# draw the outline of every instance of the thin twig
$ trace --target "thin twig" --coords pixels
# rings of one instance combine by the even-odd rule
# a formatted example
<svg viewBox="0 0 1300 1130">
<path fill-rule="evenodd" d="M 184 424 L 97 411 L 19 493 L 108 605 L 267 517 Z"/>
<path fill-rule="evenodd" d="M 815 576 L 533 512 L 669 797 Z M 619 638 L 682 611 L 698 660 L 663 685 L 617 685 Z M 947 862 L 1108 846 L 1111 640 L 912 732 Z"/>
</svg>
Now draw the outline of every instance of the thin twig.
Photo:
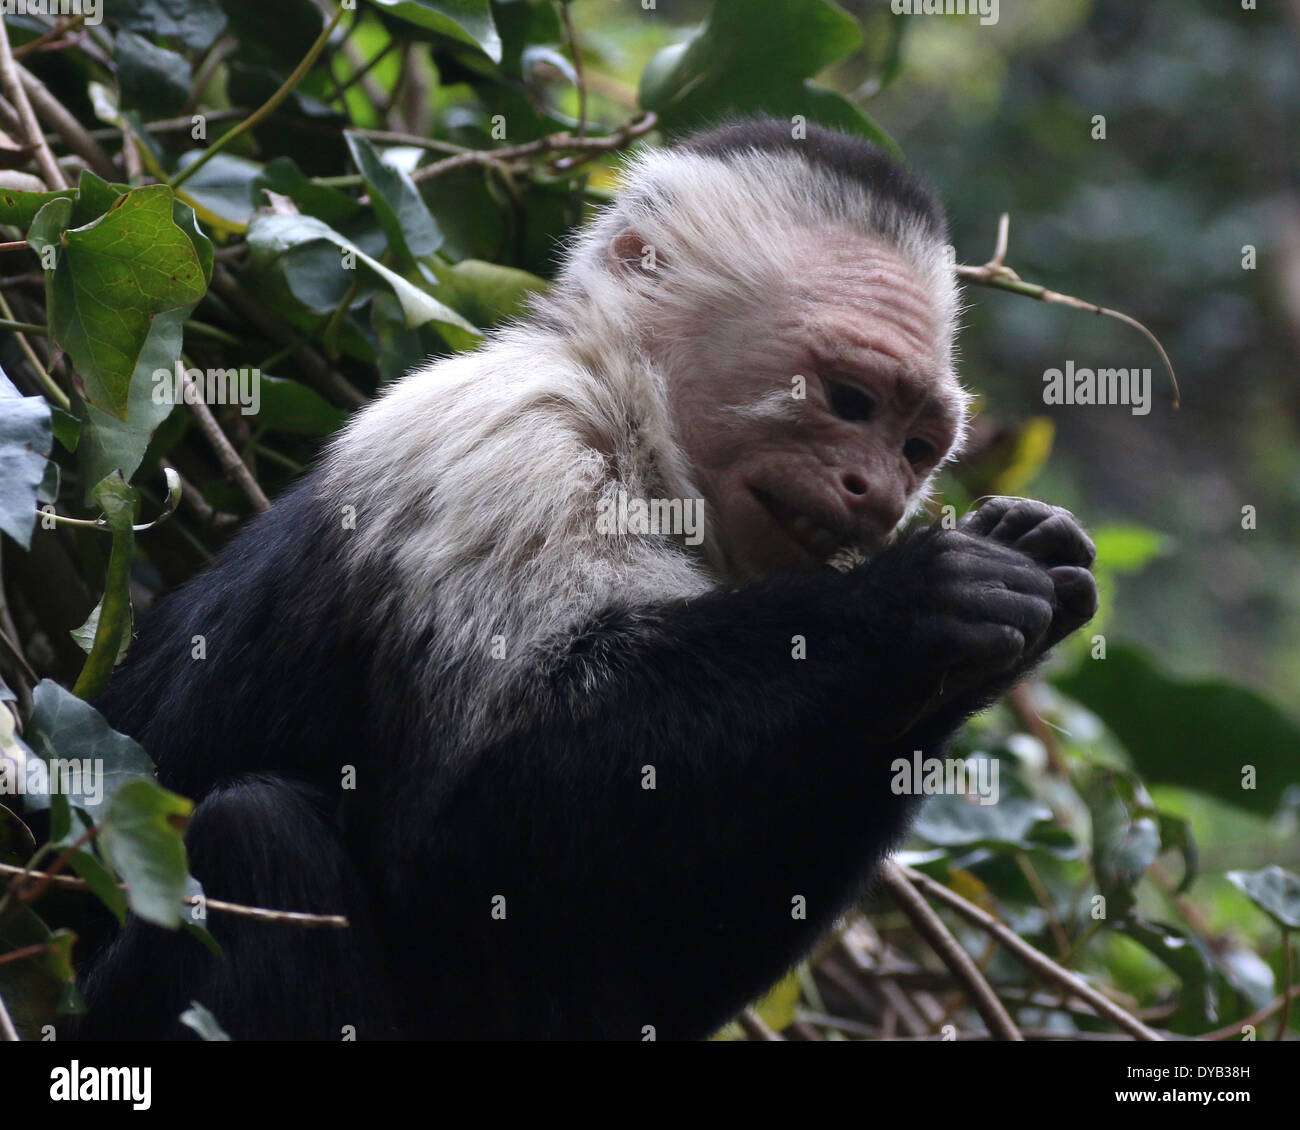
<svg viewBox="0 0 1300 1130">
<path fill-rule="evenodd" d="M 322 97 L 322 101 L 329 103 L 334 102 L 340 98 L 358 82 L 363 82 L 375 66 L 388 56 L 391 51 L 398 46 L 398 41 L 394 38 L 390 38 L 386 44 L 367 62 L 359 68 L 354 70 L 353 74 L 341 83 L 337 81 L 334 89 Z"/>
<path fill-rule="evenodd" d="M 13 54 L 15 60 L 21 59 L 27 55 L 41 50 L 48 44 L 64 35 L 77 29 L 84 21 L 86 17 L 85 12 L 73 16 L 65 22 L 60 19 L 56 26 L 35 39 L 14 49 Z"/>
<path fill-rule="evenodd" d="M 1041 285 L 1024 282 L 1015 271 L 1004 265 L 1009 218 L 1007 214 L 1000 216 L 997 248 L 993 258 L 982 265 L 957 265 L 955 270 L 958 277 L 975 284 L 1007 291 L 1048 303 L 1062 305 L 1118 320 L 1138 330 L 1156 348 L 1169 377 L 1173 394 L 1172 407 L 1180 407 L 1180 393 L 1173 365 L 1159 339 L 1144 325 L 1132 316 L 1080 299 L 1051 290 Z"/>
<path fill-rule="evenodd" d="M 577 138 L 566 132 L 556 133 L 531 142 L 492 150 L 473 150 L 452 156 L 414 171 L 411 179 L 416 182 L 430 180 L 461 168 L 479 164 L 493 163 L 562 150 L 571 150 L 587 153 L 615 151 L 625 146 L 631 141 L 655 128 L 658 117 L 652 112 L 648 112 L 639 118 L 625 125 L 607 137 Z"/>
<path fill-rule="evenodd" d="M 213 448 L 218 460 L 228 477 L 242 489 L 256 510 L 263 511 L 270 509 L 270 502 L 249 469 L 222 430 L 214 415 L 202 399 L 201 391 L 194 384 L 187 372 L 182 372 L 185 400 L 193 411 L 201 429 Z M 190 366 L 186 360 L 185 369 Z"/>
<path fill-rule="evenodd" d="M 903 866 L 902 873 L 927 896 L 944 903 L 967 921 L 992 935 L 1015 956 L 1042 978 L 1065 989 L 1093 1006 L 1098 1012 L 1140 1040 L 1159 1041 L 1163 1038 L 1081 979 L 1028 944 L 1012 931 L 981 909 L 919 871 Z"/>
<path fill-rule="evenodd" d="M 83 159 L 91 169 L 106 180 L 115 180 L 117 175 L 113 162 L 82 125 L 44 85 L 36 76 L 21 66 L 17 70 L 24 90 L 39 117 L 61 138 L 72 151 Z"/>
<path fill-rule="evenodd" d="M 91 826 L 74 841 L 63 849 L 48 869 L 38 873 L 26 871 L 30 877 L 40 876 L 29 888 L 16 880 L 11 884 L 0 907 L 4 907 L 11 899 L 21 904 L 28 904 L 38 899 L 49 887 L 80 849 L 98 836 L 100 830 L 100 826 Z"/>
<path fill-rule="evenodd" d="M 1282 1002 L 1276 1034 L 1274 1039 L 1279 1041 L 1285 1038 L 1288 1025 L 1290 1003 L 1293 978 L 1293 954 L 1290 931 L 1284 928 L 1282 937 L 1284 956 L 1284 974 Z"/>
<path fill-rule="evenodd" d="M 203 905 L 208 909 L 241 917 L 313 927 L 345 928 L 349 926 L 346 916 L 333 914 L 323 914 L 308 912 L 275 910 L 234 903 L 202 896 L 188 896 L 182 901 L 188 905 Z M 55 875 L 50 877 L 50 885 L 64 889 L 88 892 L 92 889 L 86 881 L 74 876 Z M 37 874 L 20 865 L 0 864 L 0 873 L 17 876 Z M 129 889 L 123 884 L 118 884 L 120 890 Z"/>
<path fill-rule="evenodd" d="M 961 946 L 896 863 L 887 860 L 880 870 L 880 879 L 908 919 L 962 985 L 976 1010 L 999 1038 L 1010 1041 L 1022 1041 L 1023 1037 L 972 959 Z"/>
<path fill-rule="evenodd" d="M 13 337 L 52 400 L 66 411 L 71 409 L 71 400 L 61 387 L 56 383 L 48 370 L 33 350 L 24 333 L 15 331 Z M 12 310 L 2 292 L 0 294 L 0 314 L 12 322 L 16 322 Z"/>
<path fill-rule="evenodd" d="M 234 52 L 238 45 L 238 40 L 233 36 L 222 36 L 212 44 L 200 62 L 193 75 L 190 91 L 182 108 L 184 114 L 192 119 L 193 115 L 221 64 Z"/>
<path fill-rule="evenodd" d="M 420 148 L 452 154 L 461 154 L 474 151 L 468 147 L 437 139 L 427 138 L 409 133 L 375 129 L 359 128 L 350 131 L 372 140 L 389 144 Z"/>
<path fill-rule="evenodd" d="M 192 130 L 194 123 L 192 114 L 179 117 L 164 119 L 143 123 L 143 132 L 150 134 Z M 246 117 L 250 111 L 242 106 L 233 108 L 201 111 L 207 124 Z M 121 130 L 115 126 L 88 131 L 88 136 L 98 141 L 115 140 L 120 136 Z"/>
<path fill-rule="evenodd" d="M 68 184 L 43 135 L 20 77 L 18 64 L 14 60 L 4 20 L 0 19 L 0 83 L 14 108 L 22 128 L 22 142 L 34 146 L 34 157 L 48 188 L 55 191 L 67 188 Z"/>
</svg>

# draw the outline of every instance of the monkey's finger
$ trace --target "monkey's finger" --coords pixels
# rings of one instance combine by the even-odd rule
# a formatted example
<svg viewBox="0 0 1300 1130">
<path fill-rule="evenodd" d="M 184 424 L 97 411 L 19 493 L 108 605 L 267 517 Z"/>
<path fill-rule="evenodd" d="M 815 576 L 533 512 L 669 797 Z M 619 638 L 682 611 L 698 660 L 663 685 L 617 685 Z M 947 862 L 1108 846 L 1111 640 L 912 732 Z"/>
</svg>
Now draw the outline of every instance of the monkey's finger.
<svg viewBox="0 0 1300 1130">
<path fill-rule="evenodd" d="M 956 528 L 960 531 L 982 537 L 986 536 L 1011 507 L 1022 499 L 1012 496 L 992 496 L 982 501 L 977 508 L 970 511 L 959 520 Z"/>
<path fill-rule="evenodd" d="M 989 540 L 1013 546 L 1022 536 L 1041 524 L 1049 520 L 1057 513 L 1067 513 L 1045 503 L 1028 499 L 1017 499 L 986 535 Z"/>
<path fill-rule="evenodd" d="M 1014 542 L 1014 548 L 1044 562 L 1055 562 L 1065 565 L 1091 566 L 1096 556 L 1095 545 L 1068 511 L 1057 509 L 1043 521 L 1031 528 Z"/>
<path fill-rule="evenodd" d="M 1098 608 L 1098 596 L 1095 579 L 1092 573 L 1084 567 L 1066 565 L 1054 567 L 1047 572 L 1054 584 L 1057 607 L 1078 626 L 1092 619 Z"/>
<path fill-rule="evenodd" d="M 1015 667 L 1025 654 L 1027 644 L 1024 635 L 1014 626 L 1000 623 L 951 621 L 944 628 L 948 654 L 955 660 L 954 666 L 959 668 L 967 666 L 978 670 L 981 676 L 1001 673 Z"/>
</svg>

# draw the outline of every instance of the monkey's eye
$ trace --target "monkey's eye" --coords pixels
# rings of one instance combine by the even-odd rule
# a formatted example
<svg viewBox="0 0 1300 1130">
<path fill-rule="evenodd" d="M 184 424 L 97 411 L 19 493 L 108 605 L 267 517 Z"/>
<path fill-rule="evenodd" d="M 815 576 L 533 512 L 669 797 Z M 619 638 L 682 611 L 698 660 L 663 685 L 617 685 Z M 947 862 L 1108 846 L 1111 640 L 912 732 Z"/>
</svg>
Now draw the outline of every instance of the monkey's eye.
<svg viewBox="0 0 1300 1130">
<path fill-rule="evenodd" d="M 938 455 L 938 449 L 931 443 L 916 436 L 907 440 L 904 445 L 903 454 L 910 464 L 917 466 L 934 462 Z"/>
<path fill-rule="evenodd" d="M 827 380 L 826 384 L 830 406 L 833 412 L 843 420 L 856 422 L 869 420 L 873 414 L 877 405 L 874 397 L 855 386 Z"/>
</svg>

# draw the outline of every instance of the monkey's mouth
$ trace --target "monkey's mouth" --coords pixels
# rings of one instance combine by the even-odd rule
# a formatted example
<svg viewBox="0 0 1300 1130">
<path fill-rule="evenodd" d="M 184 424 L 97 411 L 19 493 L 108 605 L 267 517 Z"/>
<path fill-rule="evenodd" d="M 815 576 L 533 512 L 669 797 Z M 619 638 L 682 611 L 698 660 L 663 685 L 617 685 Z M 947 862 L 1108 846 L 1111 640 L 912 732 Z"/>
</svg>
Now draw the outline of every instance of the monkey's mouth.
<svg viewBox="0 0 1300 1130">
<path fill-rule="evenodd" d="M 854 547 L 854 539 L 841 531 L 837 531 L 819 523 L 807 514 L 788 505 L 756 487 L 751 487 L 751 491 L 788 539 L 796 545 L 819 565 L 824 564 L 842 550 Z"/>
</svg>

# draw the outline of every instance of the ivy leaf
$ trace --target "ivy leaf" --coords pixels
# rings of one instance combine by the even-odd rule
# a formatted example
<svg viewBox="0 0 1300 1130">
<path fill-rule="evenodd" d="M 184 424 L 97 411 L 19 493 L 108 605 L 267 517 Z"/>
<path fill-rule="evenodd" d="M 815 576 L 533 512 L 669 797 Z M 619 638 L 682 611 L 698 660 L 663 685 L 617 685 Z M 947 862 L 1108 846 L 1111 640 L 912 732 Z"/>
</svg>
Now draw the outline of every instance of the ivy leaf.
<svg viewBox="0 0 1300 1130">
<path fill-rule="evenodd" d="M 226 17 L 216 0 L 115 0 L 113 14 L 124 28 L 150 38 L 173 38 L 198 51 L 206 50 L 215 40 L 226 24 Z"/>
<path fill-rule="evenodd" d="M 115 793 L 109 805 L 98 841 L 106 859 L 128 887 L 128 901 L 132 910 L 147 921 L 168 928 L 175 928 L 182 924 L 182 900 L 186 897 L 188 874 L 183 829 L 193 807 L 191 802 L 162 788 L 152 778 L 138 777 L 123 784 Z"/>
<path fill-rule="evenodd" d="M 191 82 L 190 64 L 177 53 L 155 45 L 141 36 L 124 29 L 116 36 L 116 51 L 117 73 L 122 109 L 135 108 L 150 114 L 164 116 L 180 113 L 187 99 Z"/>
<path fill-rule="evenodd" d="M 394 17 L 419 27 L 477 47 L 494 62 L 499 63 L 502 57 L 502 45 L 500 36 L 495 25 L 489 0 L 371 0 L 375 5 Z"/>
<path fill-rule="evenodd" d="M 413 328 L 430 321 L 452 325 L 476 334 L 476 328 L 453 310 L 363 252 L 358 246 L 315 218 L 297 215 L 257 215 L 249 225 L 248 238 L 253 265 L 257 268 L 268 267 L 290 250 L 312 242 L 326 241 L 342 251 L 351 251 L 358 263 L 377 276 L 396 297 L 402 308 L 407 328 Z"/>
<path fill-rule="evenodd" d="M 24 735 L 29 746 L 48 763 L 53 758 L 91 759 L 100 769 L 100 788 L 88 795 L 84 788 L 66 794 L 73 804 L 80 808 L 93 820 L 97 820 L 115 791 L 128 780 L 153 773 L 153 764 L 141 746 L 132 739 L 112 729 L 95 708 L 50 679 L 43 679 L 33 691 L 33 711 Z M 30 794 L 24 798 L 28 808 L 48 808 L 48 795 Z"/>
<path fill-rule="evenodd" d="M 36 217 L 28 239 L 39 250 L 52 245 L 59 251 L 56 266 L 47 276 L 47 310 L 53 337 L 70 356 L 84 382 L 89 402 L 121 419 L 126 419 L 132 376 L 157 314 L 198 303 L 207 289 L 203 266 L 189 235 L 174 221 L 172 191 L 165 185 L 155 185 L 133 190 L 118 198 L 103 216 L 82 228 L 64 229 L 72 208 L 70 200 L 51 200 Z"/>
<path fill-rule="evenodd" d="M 36 519 L 38 494 L 46 474 L 47 459 L 53 440 L 50 407 L 40 396 L 24 397 L 0 369 L 0 528 L 25 549 L 29 547 Z"/>
<path fill-rule="evenodd" d="M 59 199 L 72 199 L 77 190 L 67 189 L 50 192 L 32 192 L 4 189 L 0 191 L 0 222 L 25 230 L 29 228 L 38 212 L 49 202 Z"/>
<path fill-rule="evenodd" d="M 387 238 L 389 247 L 409 261 L 435 253 L 442 244 L 442 235 L 431 213 L 408 174 L 382 160 L 368 139 L 357 133 L 345 130 L 345 138 L 352 156 L 369 191 L 371 206 Z"/>
<path fill-rule="evenodd" d="M 862 43 L 857 19 L 829 0 L 716 0 L 705 26 L 692 40 L 665 48 L 653 57 L 641 76 L 639 104 L 659 114 L 661 127 L 673 136 L 728 116 L 765 113 L 784 118 L 797 116 L 862 135 L 890 149 L 896 148 L 890 139 L 843 96 L 806 80 L 856 52 Z"/>
<path fill-rule="evenodd" d="M 1300 727 L 1276 705 L 1252 690 L 1217 679 L 1178 679 L 1159 669 L 1143 652 L 1131 647 L 1111 645 L 1105 659 L 1083 659 L 1076 669 L 1053 679 L 1056 686 L 1099 716 L 1128 752 L 1144 781 L 1197 789 L 1248 810 L 1271 815 L 1281 800 L 1284 790 L 1296 780 L 1295 751 L 1300 748 Z"/>
<path fill-rule="evenodd" d="M 264 375 L 261 376 L 259 422 L 274 431 L 319 436 L 328 435 L 342 426 L 346 419 L 346 414 L 328 402 L 316 391 L 296 381 Z"/>
</svg>

